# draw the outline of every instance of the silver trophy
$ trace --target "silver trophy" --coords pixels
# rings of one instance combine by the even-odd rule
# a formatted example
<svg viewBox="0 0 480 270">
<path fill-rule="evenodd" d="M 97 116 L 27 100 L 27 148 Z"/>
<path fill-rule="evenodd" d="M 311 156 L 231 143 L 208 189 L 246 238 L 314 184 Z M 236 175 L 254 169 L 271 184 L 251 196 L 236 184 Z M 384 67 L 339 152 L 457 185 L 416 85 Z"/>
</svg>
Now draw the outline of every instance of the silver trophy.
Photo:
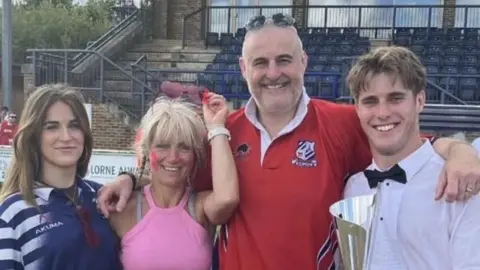
<svg viewBox="0 0 480 270">
<path fill-rule="evenodd" d="M 375 207 L 376 195 L 366 195 L 345 199 L 337 202 L 330 207 L 330 212 L 335 219 L 337 236 L 343 264 L 344 269 L 349 270 L 366 270 L 368 267 L 371 249 L 371 234 L 372 222 L 376 211 Z"/>
</svg>

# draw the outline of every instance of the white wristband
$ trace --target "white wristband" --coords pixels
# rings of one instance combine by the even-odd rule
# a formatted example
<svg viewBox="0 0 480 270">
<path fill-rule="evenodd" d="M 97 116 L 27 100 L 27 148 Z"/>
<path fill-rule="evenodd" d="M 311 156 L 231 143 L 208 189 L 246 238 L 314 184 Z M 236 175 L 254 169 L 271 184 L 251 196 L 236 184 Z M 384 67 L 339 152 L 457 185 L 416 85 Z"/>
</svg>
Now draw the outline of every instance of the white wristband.
<svg viewBox="0 0 480 270">
<path fill-rule="evenodd" d="M 208 142 L 209 142 L 215 137 L 219 135 L 223 135 L 227 136 L 228 140 L 230 140 L 231 136 L 229 130 L 224 127 L 214 127 L 208 131 L 208 135 L 207 136 Z"/>
</svg>

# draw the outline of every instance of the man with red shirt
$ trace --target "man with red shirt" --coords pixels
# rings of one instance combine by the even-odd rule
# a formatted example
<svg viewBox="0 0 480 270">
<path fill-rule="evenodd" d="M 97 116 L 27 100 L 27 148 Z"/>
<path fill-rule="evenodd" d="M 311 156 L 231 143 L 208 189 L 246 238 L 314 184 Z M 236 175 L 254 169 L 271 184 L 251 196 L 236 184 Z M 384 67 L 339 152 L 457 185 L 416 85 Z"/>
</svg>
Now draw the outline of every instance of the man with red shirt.
<svg viewBox="0 0 480 270">
<path fill-rule="evenodd" d="M 6 120 L 2 121 L 0 125 L 0 145 L 11 145 L 14 137 L 17 131 L 16 115 L 13 113 L 9 113 L 6 118 Z"/>
<path fill-rule="evenodd" d="M 320 100 L 311 100 L 306 93 L 302 83 L 307 65 L 307 57 L 293 25 L 292 19 L 281 14 L 275 14 L 270 20 L 260 16 L 251 21 L 245 38 L 240 66 L 252 96 L 245 108 L 230 115 L 226 125 L 231 133 L 231 145 L 235 156 L 240 186 L 240 204 L 235 214 L 223 227 L 219 242 L 220 270 L 290 270 L 294 269 L 309 270 L 319 269 L 324 270 L 334 269 L 334 253 L 336 249 L 333 221 L 328 211 L 329 206 L 341 198 L 346 177 L 363 169 L 372 161 L 367 140 L 361 128 L 353 106 L 336 104 Z M 480 186 L 480 162 L 471 146 L 448 139 L 440 139 L 435 142 L 436 151 L 448 158 L 446 168 L 448 180 L 440 181 L 439 195 L 445 194 L 455 199 L 457 195 L 464 196 L 466 184 L 474 186 L 476 195 Z M 118 180 L 104 187 L 99 196 L 100 207 L 105 216 L 110 211 L 122 211 L 132 188 L 131 178 L 127 175 L 121 175 Z M 198 178 L 203 180 L 208 179 L 209 167 Z M 113 197 L 119 197 L 118 203 L 112 203 Z"/>
</svg>

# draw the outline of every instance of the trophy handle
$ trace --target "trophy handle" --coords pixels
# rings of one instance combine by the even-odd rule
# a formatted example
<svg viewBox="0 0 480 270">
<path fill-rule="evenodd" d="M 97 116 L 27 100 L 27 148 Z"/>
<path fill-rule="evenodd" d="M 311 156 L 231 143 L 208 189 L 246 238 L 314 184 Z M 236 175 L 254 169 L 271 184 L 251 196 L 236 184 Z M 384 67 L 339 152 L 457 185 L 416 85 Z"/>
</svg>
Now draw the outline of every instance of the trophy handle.
<svg viewBox="0 0 480 270">
<path fill-rule="evenodd" d="M 379 209 L 379 203 L 380 199 L 379 195 L 381 191 L 381 185 L 378 185 L 377 188 L 376 192 L 373 197 L 371 205 L 368 207 L 373 208 L 371 219 L 370 217 L 368 227 L 366 234 L 367 241 L 365 250 L 364 263 L 363 270 L 367 270 L 370 269 L 371 260 L 371 256 L 373 252 L 375 234 L 377 226 L 376 222 L 375 222 L 378 215 Z"/>
</svg>

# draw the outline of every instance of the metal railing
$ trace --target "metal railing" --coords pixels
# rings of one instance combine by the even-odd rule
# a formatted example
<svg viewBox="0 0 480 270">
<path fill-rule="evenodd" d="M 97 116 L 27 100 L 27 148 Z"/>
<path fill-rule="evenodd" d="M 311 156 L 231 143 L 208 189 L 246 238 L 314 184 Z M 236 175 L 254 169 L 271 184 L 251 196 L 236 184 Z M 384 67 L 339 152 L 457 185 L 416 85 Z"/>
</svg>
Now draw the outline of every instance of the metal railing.
<svg viewBox="0 0 480 270">
<path fill-rule="evenodd" d="M 109 29 L 108 31 L 96 40 L 92 42 L 90 42 L 84 50 L 80 50 L 78 54 L 66 59 L 63 58 L 63 55 L 54 55 L 50 53 L 46 53 L 45 55 L 39 54 L 37 59 L 45 58 L 49 60 L 49 68 L 56 64 L 63 65 L 66 60 L 70 65 L 77 66 L 87 59 L 89 53 L 85 53 L 82 51 L 86 51 L 99 50 L 103 46 L 118 37 L 118 34 L 134 23 L 139 21 L 138 17 L 139 15 L 138 10 L 135 10 L 123 20 Z M 31 56 L 27 56 L 27 61 L 30 60 L 31 62 Z"/>
<path fill-rule="evenodd" d="M 480 104 L 480 95 L 476 96 L 477 88 L 470 88 L 469 91 L 470 98 L 462 98 L 465 94 L 466 90 L 462 88 L 462 78 L 466 78 L 473 79 L 480 83 L 480 75 L 468 74 L 470 75 L 456 74 L 426 74 L 430 78 L 427 81 L 427 99 L 432 102 L 443 104 L 458 104 L 462 105 L 475 104 Z M 432 95 L 433 93 L 428 91 L 429 90 L 435 90 L 439 95 L 429 99 L 429 94 Z M 438 81 L 433 83 L 432 78 L 436 79 Z M 465 101 L 467 99 L 470 101 Z"/>
<path fill-rule="evenodd" d="M 134 62 L 130 64 L 130 67 L 132 76 L 143 82 L 143 83 L 148 85 L 148 75 L 146 71 L 148 67 L 148 61 L 146 56 L 145 54 L 140 57 Z M 141 91 L 142 86 L 137 84 L 135 80 L 131 80 L 131 90 L 132 94 L 134 92 Z"/>
<path fill-rule="evenodd" d="M 420 115 L 420 125 L 423 130 L 440 131 L 451 131 L 476 132 L 480 132 L 480 106 L 470 105 L 464 105 L 426 104 L 423 111 Z"/>
<path fill-rule="evenodd" d="M 148 60 L 146 55 L 142 55 L 139 59 L 130 65 L 132 74 L 132 76 L 143 82 L 143 85 L 138 84 L 136 80 L 131 80 L 131 93 L 143 93 L 141 99 L 141 115 L 145 114 L 145 110 L 148 105 L 154 98 L 154 97 L 158 95 L 158 91 L 160 91 L 160 87 L 162 80 L 157 77 L 152 73 L 148 69 Z M 149 87 L 145 89 L 144 85 L 148 85 Z"/>
<path fill-rule="evenodd" d="M 93 103 L 98 103 L 111 102 L 123 110 L 134 119 L 139 120 L 143 114 L 146 106 L 145 98 L 148 94 L 155 93 L 147 84 L 137 78 L 110 59 L 97 51 L 93 50 L 67 49 L 30 49 L 26 51 L 32 54 L 33 78 L 34 86 L 39 86 L 44 84 L 59 83 L 64 83 L 69 85 L 73 88 L 81 91 L 87 101 Z M 95 57 L 99 64 L 96 68 L 91 68 L 88 73 L 80 73 L 72 72 L 73 66 L 70 55 L 75 55 L 80 53 L 85 54 L 89 57 Z M 131 80 L 141 86 L 139 91 L 131 91 Z M 58 61 L 59 57 L 63 60 L 63 65 Z M 143 105 L 140 109 L 138 104 Z"/>
<path fill-rule="evenodd" d="M 200 37 L 205 38 L 207 32 L 228 33 L 234 33 L 245 25 L 249 18 L 256 15 L 269 15 L 280 12 L 286 13 L 295 17 L 298 26 L 305 28 L 357 28 L 360 35 L 375 38 L 391 38 L 396 28 L 436 27 L 475 28 L 480 28 L 480 5 L 458 5 L 454 6 L 436 5 L 363 5 L 353 5 L 349 6 L 341 5 L 312 5 L 308 6 L 298 5 L 282 5 L 276 6 L 271 5 L 267 6 L 213 6 L 203 7 L 187 15 L 183 19 L 184 30 L 182 39 L 185 44 L 186 32 L 185 28 L 190 19 L 200 13 L 202 18 L 205 30 Z"/>
<path fill-rule="evenodd" d="M 117 5 L 112 8 L 112 12 L 114 16 L 114 20 L 116 23 L 120 23 L 130 16 L 132 13 L 136 13 L 137 17 L 144 23 L 143 32 L 145 39 L 151 39 L 153 34 L 153 27 L 154 23 L 152 22 L 153 16 L 153 0 L 143 0 L 138 3 L 140 6 L 136 7 L 134 1 L 128 0 L 117 0 Z"/>
<path fill-rule="evenodd" d="M 243 27 L 250 17 L 257 15 L 269 15 L 280 12 L 286 13 L 295 16 L 298 24 L 305 28 L 319 27 L 324 28 L 357 28 L 360 32 L 364 30 L 372 32 L 369 36 L 385 36 L 385 34 L 379 34 L 377 30 L 384 30 L 387 34 L 396 28 L 403 27 L 442 27 L 446 26 L 463 28 L 472 27 L 480 27 L 480 5 L 458 5 L 454 6 L 434 5 L 352 5 L 348 6 L 342 5 L 312 5 L 308 6 L 214 6 L 208 7 L 206 18 L 209 32 L 229 32 L 233 33 L 239 28 Z M 445 16 L 447 11 L 451 11 L 455 18 Z M 303 10 L 303 12 L 297 12 L 293 10 Z M 448 23 L 444 20 L 453 20 Z"/>
<path fill-rule="evenodd" d="M 103 46 L 115 38 L 120 33 L 129 26 L 134 23 L 138 21 L 139 12 L 138 9 L 131 12 L 127 17 L 111 28 L 104 34 L 96 40 L 88 44 L 85 50 L 99 50 Z M 73 57 L 74 64 L 77 65 L 82 61 L 86 59 L 86 53 L 80 53 Z"/>
<path fill-rule="evenodd" d="M 84 94 L 85 98 L 91 102 L 103 102 L 107 101 L 115 104 L 122 109 L 131 117 L 138 120 L 144 112 L 145 97 L 148 91 L 153 92 L 147 85 L 143 85 L 142 92 L 135 92 L 131 91 L 129 97 L 124 90 L 125 86 L 123 81 L 133 81 L 138 85 L 144 84 L 144 82 L 133 77 L 130 72 L 119 66 L 99 51 L 106 45 L 115 41 L 122 32 L 135 23 L 143 22 L 144 18 L 140 18 L 146 9 L 138 9 L 134 7 L 128 7 L 128 10 L 121 9 L 120 13 L 122 20 L 109 29 L 108 31 L 96 40 L 89 43 L 85 49 L 28 49 L 32 56 L 27 56 L 27 60 L 30 60 L 33 66 L 33 74 L 34 86 L 50 83 L 66 83 L 80 90 Z M 141 101 L 142 107 L 141 111 L 136 111 L 138 106 L 133 102 Z M 88 68 L 76 70 L 83 63 L 88 63 Z M 112 73 L 114 78 L 108 78 Z"/>
</svg>

